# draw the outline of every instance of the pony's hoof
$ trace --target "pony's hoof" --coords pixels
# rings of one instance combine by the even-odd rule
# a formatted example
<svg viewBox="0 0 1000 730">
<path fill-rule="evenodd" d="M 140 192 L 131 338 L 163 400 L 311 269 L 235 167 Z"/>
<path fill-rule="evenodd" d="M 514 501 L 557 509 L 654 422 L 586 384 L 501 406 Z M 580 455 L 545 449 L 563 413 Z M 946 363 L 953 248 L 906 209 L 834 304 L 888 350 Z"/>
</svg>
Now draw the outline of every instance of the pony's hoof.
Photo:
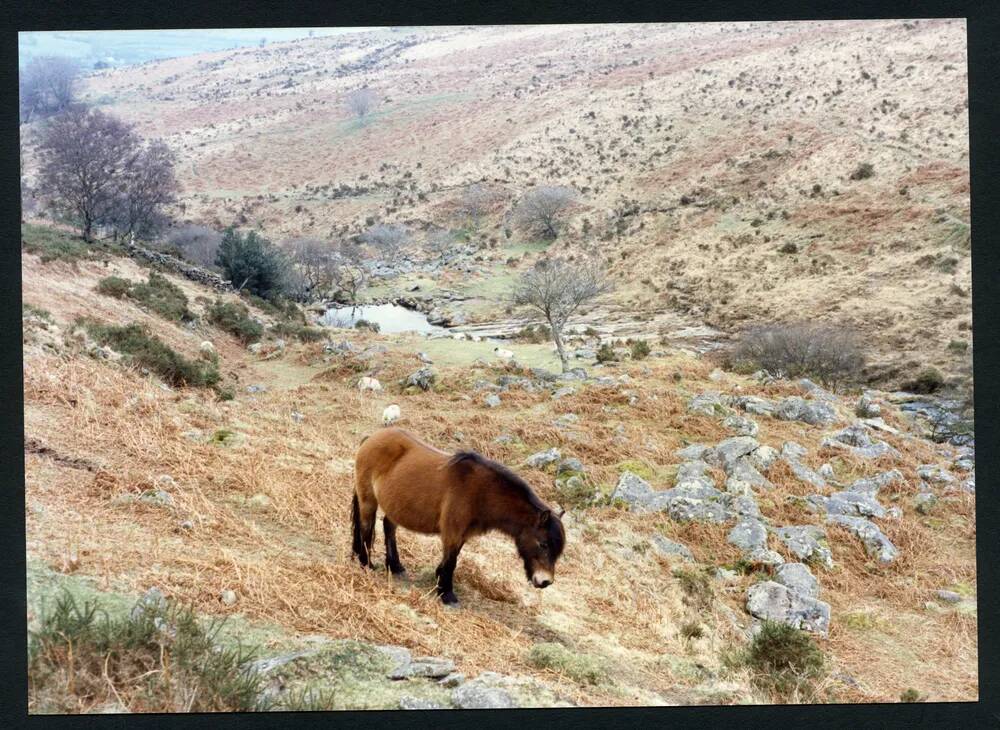
<svg viewBox="0 0 1000 730">
<path fill-rule="evenodd" d="M 400 566 L 389 566 L 389 571 L 394 575 L 400 577 L 406 577 L 406 570 L 403 566 L 399 565 Z"/>
<path fill-rule="evenodd" d="M 458 605 L 458 599 L 454 592 L 450 591 L 441 595 L 441 600 L 443 604 L 448 605 Z"/>
</svg>

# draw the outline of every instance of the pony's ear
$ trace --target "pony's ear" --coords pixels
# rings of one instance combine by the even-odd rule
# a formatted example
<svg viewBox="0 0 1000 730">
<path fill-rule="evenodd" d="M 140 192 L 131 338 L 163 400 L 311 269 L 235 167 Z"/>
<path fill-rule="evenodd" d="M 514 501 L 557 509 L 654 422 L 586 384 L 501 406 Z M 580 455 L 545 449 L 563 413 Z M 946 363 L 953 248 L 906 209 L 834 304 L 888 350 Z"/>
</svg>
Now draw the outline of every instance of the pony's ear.
<svg viewBox="0 0 1000 730">
<path fill-rule="evenodd" d="M 552 515 L 551 511 L 546 509 L 540 512 L 538 516 L 538 526 L 543 527 L 548 524 L 550 520 Z"/>
</svg>

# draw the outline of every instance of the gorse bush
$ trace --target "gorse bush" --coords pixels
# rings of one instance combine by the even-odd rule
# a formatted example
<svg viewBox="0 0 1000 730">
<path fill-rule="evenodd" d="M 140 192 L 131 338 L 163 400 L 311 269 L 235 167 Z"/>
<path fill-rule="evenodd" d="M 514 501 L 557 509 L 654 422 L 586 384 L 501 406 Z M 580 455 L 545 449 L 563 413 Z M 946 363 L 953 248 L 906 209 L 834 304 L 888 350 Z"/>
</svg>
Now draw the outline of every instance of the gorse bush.
<svg viewBox="0 0 1000 730">
<path fill-rule="evenodd" d="M 380 325 L 376 322 L 363 319 L 359 319 L 354 323 L 354 328 L 358 330 L 368 330 L 377 334 L 380 330 Z"/>
<path fill-rule="evenodd" d="M 265 238 L 252 231 L 243 236 L 231 226 L 224 233 L 218 247 L 215 262 L 237 290 L 244 290 L 266 299 L 273 299 L 282 294 L 285 279 L 288 268 L 288 262 L 283 252 Z"/>
<path fill-rule="evenodd" d="M 551 330 L 546 324 L 538 324 L 536 325 L 527 325 L 513 335 L 513 340 L 535 344 L 542 344 L 551 340 Z"/>
<path fill-rule="evenodd" d="M 644 359 L 650 355 L 651 349 L 647 341 L 643 340 L 635 340 L 631 346 L 631 355 L 633 360 L 640 360 Z"/>
<path fill-rule="evenodd" d="M 96 342 L 112 348 L 122 354 L 131 363 L 148 369 L 157 374 L 170 384 L 177 386 L 193 386 L 200 387 L 213 386 L 219 382 L 220 375 L 215 365 L 210 363 L 200 363 L 187 359 L 175 351 L 140 325 L 135 323 L 124 326 L 107 325 L 93 320 L 83 319 L 78 322 Z"/>
<path fill-rule="evenodd" d="M 147 282 L 134 283 L 116 276 L 107 277 L 99 281 L 96 289 L 99 293 L 121 299 L 128 298 L 142 304 L 167 319 L 174 321 L 192 321 L 195 315 L 187 308 L 188 299 L 182 290 L 158 272 L 150 272 Z"/>
<path fill-rule="evenodd" d="M 729 355 L 729 367 L 745 372 L 762 369 L 774 375 L 791 378 L 807 377 L 819 379 L 825 386 L 834 387 L 858 380 L 865 361 L 859 338 L 856 334 L 844 328 L 812 323 L 793 323 L 762 326 L 745 331 Z"/>
<path fill-rule="evenodd" d="M 35 710 L 47 713 L 81 712 L 101 704 L 118 703 L 127 712 L 206 712 L 267 710 L 260 698 L 264 680 L 249 665 L 254 653 L 239 646 L 229 649 L 218 642 L 221 621 L 203 627 L 191 610 L 166 603 L 139 603 L 128 617 L 112 618 L 93 601 L 80 606 L 68 591 L 58 597 L 53 608 L 42 615 L 38 628 L 30 632 L 28 666 L 29 702 Z"/>
<path fill-rule="evenodd" d="M 609 343 L 603 343 L 597 351 L 596 356 L 596 360 L 601 363 L 618 361 L 619 357 L 613 348 Z"/>
<path fill-rule="evenodd" d="M 759 632 L 753 639 L 745 654 L 745 664 L 755 671 L 754 683 L 781 696 L 788 696 L 794 693 L 806 691 L 822 673 L 825 659 L 812 637 L 802 631 L 782 623 L 764 621 Z"/>
<path fill-rule="evenodd" d="M 260 339 L 264 332 L 263 326 L 251 318 L 247 307 L 237 302 L 225 302 L 217 300 L 206 309 L 206 315 L 209 322 L 234 335 L 244 343 L 252 343 Z"/>
</svg>

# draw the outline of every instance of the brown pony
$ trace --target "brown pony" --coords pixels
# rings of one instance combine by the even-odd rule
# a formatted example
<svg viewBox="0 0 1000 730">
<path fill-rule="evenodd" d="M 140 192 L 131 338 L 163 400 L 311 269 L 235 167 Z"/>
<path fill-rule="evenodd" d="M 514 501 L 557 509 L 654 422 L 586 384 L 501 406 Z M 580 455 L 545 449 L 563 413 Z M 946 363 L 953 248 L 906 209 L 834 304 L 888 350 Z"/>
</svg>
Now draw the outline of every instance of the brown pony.
<svg viewBox="0 0 1000 730">
<path fill-rule="evenodd" d="M 387 568 L 395 574 L 403 572 L 396 545 L 396 526 L 426 534 L 441 534 L 443 557 L 436 570 L 438 593 L 445 605 L 458 602 L 453 590 L 453 575 L 460 550 L 470 538 L 496 529 L 513 538 L 528 578 L 535 587 L 544 588 L 553 582 L 556 562 L 563 551 L 565 536 L 560 517 L 536 495 L 525 481 L 505 467 L 471 451 L 450 454 L 423 443 L 407 432 L 397 428 L 386 428 L 363 440 L 356 456 L 356 487 L 352 502 L 353 550 L 362 566 L 370 566 L 377 508 L 382 507 Z"/>
</svg>

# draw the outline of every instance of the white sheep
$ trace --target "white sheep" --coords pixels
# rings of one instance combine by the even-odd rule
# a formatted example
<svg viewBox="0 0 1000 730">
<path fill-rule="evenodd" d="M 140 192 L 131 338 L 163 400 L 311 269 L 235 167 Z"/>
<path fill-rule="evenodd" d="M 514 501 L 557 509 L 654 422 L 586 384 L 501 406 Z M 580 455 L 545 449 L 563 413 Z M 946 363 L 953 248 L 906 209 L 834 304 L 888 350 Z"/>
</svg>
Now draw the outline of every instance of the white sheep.
<svg viewBox="0 0 1000 730">
<path fill-rule="evenodd" d="M 499 358 L 506 361 L 514 358 L 514 353 L 513 351 L 501 348 L 498 346 L 493 349 L 494 354 Z"/>
<path fill-rule="evenodd" d="M 387 426 L 393 423 L 399 419 L 401 415 L 400 407 L 396 404 L 391 404 L 384 409 L 382 416 L 383 424 Z"/>
<path fill-rule="evenodd" d="M 202 341 L 199 347 L 199 352 L 202 359 L 209 360 L 216 354 L 216 350 L 212 342 L 205 340 L 207 341 Z"/>
<path fill-rule="evenodd" d="M 452 339 L 457 340 L 466 340 L 467 338 L 465 334 L 466 333 L 458 332 L 452 334 Z"/>
<path fill-rule="evenodd" d="M 380 392 L 382 389 L 381 383 L 375 378 L 369 377 L 361 377 L 358 383 L 358 388 L 362 393 L 368 390 L 375 392 Z"/>
</svg>

